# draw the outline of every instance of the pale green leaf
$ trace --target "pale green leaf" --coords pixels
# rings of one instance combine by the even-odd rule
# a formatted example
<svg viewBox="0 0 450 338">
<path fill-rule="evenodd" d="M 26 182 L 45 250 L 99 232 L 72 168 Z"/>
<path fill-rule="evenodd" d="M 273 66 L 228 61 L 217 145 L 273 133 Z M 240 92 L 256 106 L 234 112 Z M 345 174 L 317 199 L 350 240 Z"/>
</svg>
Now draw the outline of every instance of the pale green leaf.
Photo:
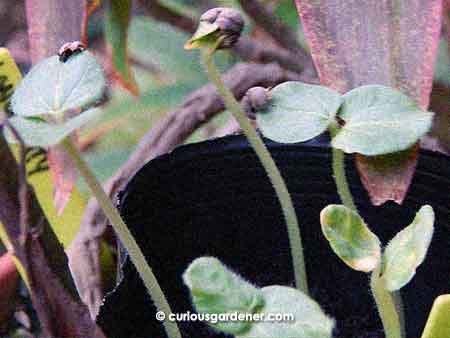
<svg viewBox="0 0 450 338">
<path fill-rule="evenodd" d="M 13 116 L 8 120 L 17 131 L 27 145 L 39 147 L 47 147 L 57 144 L 74 131 L 100 115 L 101 111 L 100 109 L 95 108 L 86 111 L 62 124 L 51 124 L 41 119 L 17 116 Z M 7 140 L 11 143 L 16 143 L 16 140 L 7 127 L 5 128 L 4 133 Z"/>
<path fill-rule="evenodd" d="M 398 290 L 407 284 L 414 276 L 417 268 L 424 260 L 434 232 L 434 212 L 431 206 L 426 205 L 421 208 L 414 219 L 411 225 L 399 232 L 390 242 L 386 248 L 383 257 L 383 264 L 382 277 L 385 281 L 386 287 L 389 291 L 394 291 Z"/>
<path fill-rule="evenodd" d="M 15 114 L 21 116 L 38 116 L 47 114 L 58 115 L 72 109 L 85 108 L 95 103 L 102 98 L 106 87 L 106 82 L 102 68 L 96 59 L 91 53 L 85 51 L 71 57 L 65 62 L 61 62 L 58 56 L 53 56 L 42 61 L 35 66 L 27 75 L 18 86 L 13 95 L 11 101 L 12 109 Z"/>
<path fill-rule="evenodd" d="M 326 131 L 330 124 L 333 120 L 341 104 L 341 98 L 340 94 L 322 86 L 312 85 L 292 81 L 276 86 L 270 93 L 271 99 L 265 108 L 257 113 L 257 122 L 264 136 L 277 142 L 286 143 L 293 143 L 306 141 L 315 137 Z"/>
<path fill-rule="evenodd" d="M 192 300 L 197 312 L 207 314 L 220 314 L 229 313 L 250 314 L 254 313 L 262 307 L 264 302 L 261 290 L 258 289 L 224 266 L 218 259 L 211 257 L 203 257 L 197 259 L 188 267 L 183 276 L 184 281 L 191 291 Z M 227 333 L 236 334 L 247 331 L 250 327 L 252 323 L 245 321 L 221 321 L 217 323 L 208 323 L 213 327 L 219 330 Z"/>
<path fill-rule="evenodd" d="M 130 53 L 140 61 L 144 63 L 149 60 L 162 71 L 168 74 L 170 78 L 176 79 L 178 85 L 180 80 L 186 82 L 202 82 L 206 79 L 203 70 L 199 61 L 198 53 L 187 51 L 181 47 L 190 36 L 168 24 L 155 21 L 143 16 L 133 16 L 129 27 L 128 42 Z"/>
<path fill-rule="evenodd" d="M 450 337 L 450 295 L 441 295 L 435 300 L 428 319 L 423 333 L 421 338 L 446 338 Z"/>
<path fill-rule="evenodd" d="M 325 314 L 317 303 L 301 292 L 293 288 L 282 286 L 270 286 L 262 288 L 265 304 L 263 309 L 258 313 L 266 318 L 270 315 L 279 314 L 292 316 L 294 320 L 274 321 L 255 321 L 248 332 L 237 336 L 241 338 L 307 338 L 331 338 L 334 325 L 334 321 Z"/>
<path fill-rule="evenodd" d="M 380 241 L 376 235 L 372 233 L 361 217 L 354 211 L 342 205 L 330 205 L 321 211 L 320 219 L 323 233 L 329 242 L 332 249 L 348 266 L 358 271 L 369 272 L 375 269 L 378 265 L 380 261 L 381 253 Z"/>
<path fill-rule="evenodd" d="M 401 92 L 390 87 L 379 85 L 366 85 L 355 88 L 343 95 L 343 101 L 339 115 L 341 118 L 346 119 L 350 118 L 354 114 L 365 109 L 389 104 L 396 105 L 418 109 L 418 107 L 414 100 L 413 100 Z"/>
<path fill-rule="evenodd" d="M 345 123 L 331 142 L 334 148 L 338 148 L 347 153 L 358 153 L 371 156 L 391 153 L 407 149 L 414 144 L 424 135 L 428 132 L 432 125 L 433 113 L 421 111 L 409 97 L 391 88 L 377 85 L 370 85 L 354 89 L 343 96 L 344 100 L 338 115 Z"/>
</svg>

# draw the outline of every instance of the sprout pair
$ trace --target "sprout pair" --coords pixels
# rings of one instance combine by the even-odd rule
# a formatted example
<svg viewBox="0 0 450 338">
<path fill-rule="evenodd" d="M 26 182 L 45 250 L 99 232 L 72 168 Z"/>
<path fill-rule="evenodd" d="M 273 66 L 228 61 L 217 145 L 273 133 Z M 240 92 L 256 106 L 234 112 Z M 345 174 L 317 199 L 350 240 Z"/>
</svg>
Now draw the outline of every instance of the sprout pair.
<svg viewBox="0 0 450 338">
<path fill-rule="evenodd" d="M 286 338 L 290 337 L 309 338 L 315 337 L 326 338 L 331 337 L 334 324 L 333 320 L 325 315 L 318 304 L 300 291 L 285 286 L 271 286 L 260 289 L 252 285 L 228 269 L 217 258 L 203 257 L 194 261 L 185 272 L 183 279 L 191 292 L 193 304 L 199 313 L 208 314 L 229 314 L 233 313 L 250 314 L 290 313 L 294 315 L 294 321 L 282 323 L 242 321 L 234 322 L 228 321 L 210 324 L 215 329 L 241 337 L 250 338 Z M 320 219 L 323 232 L 333 250 L 348 266 L 358 271 L 371 272 L 370 286 L 379 311 L 387 338 L 400 338 L 405 336 L 397 301 L 393 293 L 399 290 L 412 279 L 418 266 L 424 261 L 434 230 L 434 212 L 430 206 L 424 206 L 418 212 L 412 223 L 393 238 L 382 252 L 380 241 L 357 213 L 342 205 L 330 205 L 322 211 Z M 442 313 L 436 309 L 435 321 L 440 320 Z"/>
<path fill-rule="evenodd" d="M 199 313 L 212 315 L 225 314 L 240 314 L 250 319 L 241 321 L 224 321 L 208 324 L 217 330 L 234 335 L 239 338 L 331 338 L 334 325 L 334 321 L 323 312 L 318 304 L 302 292 L 290 287 L 276 285 L 259 288 L 251 284 L 224 266 L 218 259 L 211 257 L 203 257 L 195 260 L 188 268 L 183 276 L 184 281 L 190 290 L 193 304 Z M 293 320 L 275 322 L 267 319 L 276 314 L 289 315 Z"/>
<path fill-rule="evenodd" d="M 342 205 L 331 205 L 322 210 L 320 217 L 323 232 L 335 253 L 349 266 L 354 270 L 371 273 L 371 279 L 370 286 L 380 314 L 387 338 L 399 338 L 403 336 L 400 315 L 393 292 L 398 291 L 410 281 L 415 274 L 417 268 L 424 260 L 433 235 L 434 227 L 434 212 L 430 206 L 425 206 L 420 209 L 412 223 L 393 238 L 382 252 L 380 241 L 376 235 L 372 233 L 362 218 L 354 211 Z"/>
</svg>

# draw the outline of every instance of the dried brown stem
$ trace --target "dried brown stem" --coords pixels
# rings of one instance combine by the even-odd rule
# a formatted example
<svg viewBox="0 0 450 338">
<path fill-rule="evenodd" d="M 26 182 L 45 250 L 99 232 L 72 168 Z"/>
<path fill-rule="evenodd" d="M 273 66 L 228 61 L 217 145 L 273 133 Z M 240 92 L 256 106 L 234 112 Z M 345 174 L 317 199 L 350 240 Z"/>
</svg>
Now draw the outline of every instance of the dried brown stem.
<svg viewBox="0 0 450 338">
<path fill-rule="evenodd" d="M 27 185 L 23 175 L 18 166 L 3 137 L 0 132 L 0 163 L 8 163 L 8 170 L 1 170 L 0 175 L 0 221 L 3 225 L 11 245 L 9 249 L 19 260 L 27 276 L 32 301 L 46 336 L 61 337 L 105 337 L 101 331 L 89 317 L 89 313 L 78 297 L 67 266 L 67 258 L 57 238 L 47 221 L 31 187 Z M 28 186 L 24 189 L 19 189 L 22 184 Z M 22 222 L 28 222 L 23 226 L 17 226 Z M 27 206 L 27 210 L 20 209 Z M 28 233 L 22 233 L 25 229 Z"/>
<path fill-rule="evenodd" d="M 140 0 L 141 4 L 146 11 L 147 14 L 155 19 L 155 20 L 168 23 L 169 24 L 191 34 L 194 33 L 197 27 L 197 22 L 191 18 L 178 13 L 163 5 L 159 1 L 151 0 Z"/>
<path fill-rule="evenodd" d="M 18 178 L 18 193 L 20 212 L 19 218 L 20 232 L 19 242 L 23 246 L 25 245 L 28 238 L 29 233 L 28 229 L 29 221 L 29 212 L 28 185 L 27 180 L 26 159 L 26 155 L 27 151 L 26 146 L 23 140 L 15 128 L 11 125 L 7 119 L 4 122 L 5 127 L 8 128 L 14 137 L 18 145 L 19 149 Z"/>
<path fill-rule="evenodd" d="M 306 54 L 299 43 L 293 31 L 276 17 L 267 7 L 258 0 L 238 0 L 243 10 L 253 19 L 255 23 L 266 31 L 274 40 L 278 44 L 288 50 L 290 50 L 296 53 L 303 53 L 302 57 L 306 58 Z"/>
</svg>

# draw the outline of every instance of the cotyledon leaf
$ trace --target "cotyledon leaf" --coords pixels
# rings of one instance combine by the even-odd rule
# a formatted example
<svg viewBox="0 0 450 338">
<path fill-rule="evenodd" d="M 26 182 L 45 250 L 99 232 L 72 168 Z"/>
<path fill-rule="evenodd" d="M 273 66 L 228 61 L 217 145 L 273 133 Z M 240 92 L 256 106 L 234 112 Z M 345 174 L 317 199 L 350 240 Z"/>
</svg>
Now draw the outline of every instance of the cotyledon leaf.
<svg viewBox="0 0 450 338">
<path fill-rule="evenodd" d="M 386 248 L 383 257 L 383 264 L 382 277 L 388 290 L 393 291 L 398 290 L 404 286 L 414 277 L 417 268 L 424 260 L 431 241 L 434 230 L 434 221 L 435 217 L 434 212 L 431 206 L 426 205 L 421 208 L 416 215 L 412 223 L 407 227 L 398 233 L 390 242 Z"/>
<path fill-rule="evenodd" d="M 218 259 L 211 257 L 202 257 L 195 260 L 188 268 L 182 277 L 191 292 L 193 303 L 198 312 L 208 314 L 232 314 L 236 312 L 240 314 L 252 315 L 252 321 L 220 322 L 216 324 L 208 322 L 208 324 L 221 331 L 234 334 L 237 338 L 270 338 L 274 337 L 281 338 L 301 337 L 308 338 L 331 338 L 334 325 L 334 321 L 325 315 L 318 304 L 300 291 L 290 287 L 274 285 L 260 289 L 247 282 L 223 265 Z M 274 314 L 282 314 L 290 318 L 270 318 Z"/>
<path fill-rule="evenodd" d="M 84 112 L 81 114 L 68 120 L 62 124 L 51 124 L 43 120 L 36 118 L 30 118 L 19 116 L 13 116 L 8 120 L 17 131 L 23 139 L 26 144 L 30 146 L 45 147 L 52 146 L 57 144 L 74 131 L 101 114 L 101 109 L 94 108 Z M 5 128 L 4 133 L 6 138 L 9 143 L 16 143 L 16 140 L 9 130 Z"/>
<path fill-rule="evenodd" d="M 450 322 L 449 318 L 450 310 L 450 295 L 449 294 L 445 295 L 441 295 L 435 300 L 421 338 L 446 338 L 450 337 Z"/>
<path fill-rule="evenodd" d="M 48 114 L 53 115 L 59 115 L 71 109 L 85 108 L 95 103 L 101 99 L 106 88 L 106 82 L 103 70 L 101 66 L 93 55 L 87 51 L 72 56 L 65 62 L 61 62 L 58 56 L 53 56 L 42 61 L 32 68 L 32 69 L 21 82 L 13 94 L 11 101 L 12 109 L 15 114 L 21 116 L 40 116 Z"/>
<path fill-rule="evenodd" d="M 320 220 L 323 233 L 329 242 L 332 249 L 348 266 L 358 271 L 369 272 L 373 270 L 379 265 L 381 254 L 381 249 L 380 242 L 377 236 L 373 234 L 360 216 L 354 211 L 342 205 L 329 205 L 320 213 Z"/>
<path fill-rule="evenodd" d="M 412 99 L 398 91 L 388 87 L 377 85 L 370 85 L 357 88 L 343 95 L 343 103 L 339 112 L 339 117 L 343 120 L 344 124 L 332 141 L 332 145 L 348 153 L 357 153 L 371 156 L 392 153 L 404 150 L 416 143 L 432 127 L 433 113 L 421 111 Z"/>
<path fill-rule="evenodd" d="M 340 94 L 330 89 L 321 86 L 306 84 L 300 82 L 290 81 L 276 86 L 270 93 L 270 100 L 266 107 L 257 113 L 257 122 L 264 136 L 277 142 L 286 143 L 293 143 L 306 141 L 315 137 L 326 131 L 330 124 L 333 120 L 342 102 Z"/>
<path fill-rule="evenodd" d="M 261 290 L 246 281 L 223 265 L 217 258 L 211 257 L 201 257 L 192 262 L 183 275 L 184 283 L 189 287 L 192 297 L 192 301 L 197 311 L 204 314 L 221 314 L 228 313 L 251 314 L 256 312 L 264 303 Z M 238 334 L 249 330 L 251 323 L 247 321 L 219 321 L 210 325 L 221 331 L 232 334 Z"/>
<path fill-rule="evenodd" d="M 332 146 L 340 149 L 347 153 L 357 153 L 371 156 L 389 154 L 407 149 L 412 146 L 424 135 L 428 132 L 431 127 L 433 119 L 433 113 L 410 109 L 406 107 L 388 104 L 376 107 L 370 107 L 361 112 L 355 113 L 345 121 L 345 124 L 339 131 L 332 141 Z"/>
<path fill-rule="evenodd" d="M 316 69 L 319 77 L 320 83 L 343 93 L 362 85 L 379 84 L 396 88 L 410 97 L 424 110 L 428 107 L 433 80 L 433 71 L 438 43 L 441 36 L 442 10 L 443 0 L 373 1 L 311 0 L 296 0 L 298 11 Z M 405 197 L 412 179 L 417 162 L 417 148 L 408 149 L 409 154 L 401 160 L 397 159 L 397 165 L 389 172 L 378 172 L 378 166 L 372 163 L 372 157 L 357 156 L 358 169 L 364 178 L 363 183 L 374 204 L 379 205 L 389 200 L 393 200 L 401 204 Z M 390 157 L 384 159 L 389 162 Z"/>
<path fill-rule="evenodd" d="M 316 302 L 301 292 L 293 288 L 275 285 L 261 288 L 265 302 L 264 306 L 259 313 L 269 320 L 269 314 L 280 314 L 293 316 L 290 320 L 270 321 L 255 321 L 252 325 L 249 331 L 237 336 L 239 338 L 291 338 L 295 337 L 304 338 L 331 338 L 334 325 L 334 321 L 325 314 Z"/>
</svg>

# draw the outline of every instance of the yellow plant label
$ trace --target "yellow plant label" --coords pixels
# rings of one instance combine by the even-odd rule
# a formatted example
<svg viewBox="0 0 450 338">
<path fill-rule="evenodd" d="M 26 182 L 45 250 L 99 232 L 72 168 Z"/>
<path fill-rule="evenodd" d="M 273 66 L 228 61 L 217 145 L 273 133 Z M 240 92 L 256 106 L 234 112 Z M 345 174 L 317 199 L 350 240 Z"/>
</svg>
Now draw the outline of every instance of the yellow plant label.
<svg viewBox="0 0 450 338">
<path fill-rule="evenodd" d="M 19 82 L 22 78 L 21 73 L 17 65 L 11 55 L 7 48 L 0 48 L 0 110 L 4 112 L 7 108 L 8 103 L 11 96 L 15 87 Z"/>
</svg>

